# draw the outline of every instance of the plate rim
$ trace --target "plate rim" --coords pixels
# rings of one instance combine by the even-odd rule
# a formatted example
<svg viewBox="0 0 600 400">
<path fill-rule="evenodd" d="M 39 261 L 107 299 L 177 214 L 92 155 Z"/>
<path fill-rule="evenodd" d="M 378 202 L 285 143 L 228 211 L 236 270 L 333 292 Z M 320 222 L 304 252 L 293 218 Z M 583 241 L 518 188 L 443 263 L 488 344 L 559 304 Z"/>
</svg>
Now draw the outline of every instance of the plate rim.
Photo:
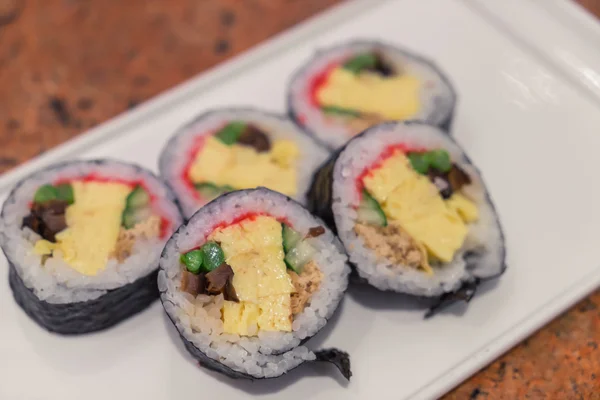
<svg viewBox="0 0 600 400">
<path fill-rule="evenodd" d="M 467 7 L 487 20 L 492 25 L 538 59 L 543 64 L 558 74 L 598 106 L 600 106 L 600 53 L 596 50 L 600 44 L 600 18 L 597 23 L 591 14 L 586 11 L 573 0 L 504 0 L 500 1 L 480 0 L 461 0 Z M 544 33 L 550 31 L 554 33 L 550 38 Z M 515 9 L 519 9 L 519 13 L 515 13 Z"/>
<path fill-rule="evenodd" d="M 273 57 L 287 50 L 289 46 L 307 39 L 329 29 L 331 25 L 339 24 L 358 15 L 362 12 L 395 1 L 393 0 L 351 0 L 333 6 L 293 27 L 283 31 L 231 58 L 214 66 L 142 103 L 134 109 L 123 112 L 32 159 L 25 162 L 0 176 L 0 197 L 6 194 L 12 185 L 33 171 L 74 153 L 110 140 L 146 118 L 176 106 L 197 92 L 217 85 L 245 71 L 267 57 Z M 416 391 L 408 395 L 407 399 L 436 398 L 445 394 L 482 369 L 576 303 L 600 287 L 600 267 L 573 284 L 528 315 L 502 332 L 482 347 L 467 355 L 450 369 L 440 374 Z M 577 18 L 581 18 L 582 11 L 579 6 L 569 0 L 546 0 L 558 9 L 567 10 Z M 500 3 L 486 0 L 453 0 L 473 9 L 469 3 L 476 3 L 490 10 L 496 9 L 495 5 Z M 573 82 L 575 72 L 556 65 L 556 61 L 545 57 L 538 61 L 547 67 L 549 63 L 572 77 L 567 83 L 574 86 L 577 82 Z M 537 7 L 541 6 L 537 0 L 527 0 L 528 4 Z M 596 96 L 596 105 L 600 105 L 600 87 Z M 596 32 L 600 40 L 600 25 L 598 23 Z M 516 32 L 517 38 L 522 38 L 520 33 Z M 559 15 L 553 13 L 554 17 L 559 19 Z M 579 82 L 580 89 L 585 86 Z"/>
</svg>

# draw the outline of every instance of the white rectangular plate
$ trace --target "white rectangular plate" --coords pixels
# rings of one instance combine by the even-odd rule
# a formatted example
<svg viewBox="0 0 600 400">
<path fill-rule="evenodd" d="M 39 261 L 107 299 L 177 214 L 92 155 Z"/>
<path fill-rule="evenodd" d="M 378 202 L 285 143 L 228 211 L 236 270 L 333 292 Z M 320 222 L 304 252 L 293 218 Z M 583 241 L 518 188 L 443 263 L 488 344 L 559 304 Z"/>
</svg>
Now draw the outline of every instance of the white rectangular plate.
<svg viewBox="0 0 600 400">
<path fill-rule="evenodd" d="M 600 148 L 598 99 L 548 60 L 530 53 L 517 37 L 497 28 L 471 1 L 424 0 L 368 1 L 350 2 L 308 22 L 207 74 L 191 81 L 0 178 L 1 198 L 16 180 L 32 170 L 57 160 L 75 157 L 116 157 L 156 169 L 158 151 L 175 129 L 201 111 L 218 106 L 252 105 L 284 113 L 286 86 L 292 72 L 319 47 L 362 36 L 385 40 L 431 57 L 448 73 L 460 96 L 453 133 L 483 173 L 496 204 L 506 232 L 509 269 L 496 286 L 483 290 L 466 309 L 459 307 L 425 322 L 422 311 L 400 297 L 362 287 L 351 287 L 339 313 L 321 333 L 308 343 L 311 348 L 334 346 L 350 352 L 354 376 L 348 386 L 331 377 L 322 369 L 306 365 L 276 380 L 249 382 L 232 381 L 199 368 L 187 355 L 157 302 L 147 311 L 106 332 L 78 337 L 62 337 L 49 334 L 30 321 L 14 302 L 6 281 L 0 295 L 0 399 L 94 399 L 121 398 L 168 399 L 201 398 L 236 399 L 258 394 L 265 398 L 316 399 L 427 399 L 441 395 L 599 285 L 600 275 L 597 256 L 600 192 L 597 176 L 597 153 Z M 5 259 L 0 260 L 0 277 L 8 274 Z"/>
</svg>

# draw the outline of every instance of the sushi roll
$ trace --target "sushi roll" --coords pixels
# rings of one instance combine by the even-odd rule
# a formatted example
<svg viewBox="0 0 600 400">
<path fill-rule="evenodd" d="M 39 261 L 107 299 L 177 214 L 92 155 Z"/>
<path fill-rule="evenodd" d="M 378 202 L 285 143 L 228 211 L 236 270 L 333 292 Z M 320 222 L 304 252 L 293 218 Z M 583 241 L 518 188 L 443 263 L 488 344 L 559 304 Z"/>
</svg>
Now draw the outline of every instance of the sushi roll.
<svg viewBox="0 0 600 400">
<path fill-rule="evenodd" d="M 241 108 L 215 110 L 204 113 L 180 129 L 167 144 L 160 155 L 159 166 L 161 176 L 169 184 L 180 201 L 185 217 L 189 217 L 199 208 L 221 194 L 234 190 L 253 188 L 263 186 L 287 195 L 303 203 L 314 171 L 327 159 L 329 153 L 308 136 L 292 122 L 284 117 L 258 110 Z"/>
<path fill-rule="evenodd" d="M 431 61 L 405 50 L 381 42 L 365 41 L 356 41 L 320 50 L 293 78 L 288 89 L 288 108 L 291 116 L 302 127 L 331 149 L 339 148 L 352 137 L 369 127 L 384 121 L 407 120 L 421 120 L 449 131 L 456 102 L 456 94 L 450 82 Z"/>
<path fill-rule="evenodd" d="M 167 239 L 182 222 L 182 217 L 174 196 L 166 186 L 151 172 L 135 165 L 110 160 L 68 161 L 36 172 L 24 179 L 13 189 L 4 203 L 0 216 L 0 245 L 9 263 L 9 283 L 17 304 L 37 323 L 48 331 L 64 334 L 80 334 L 106 329 L 141 311 L 159 297 L 156 283 L 158 263 L 163 246 Z"/>
<path fill-rule="evenodd" d="M 309 208 L 333 227 L 344 245 L 359 278 L 381 290 L 389 290 L 417 296 L 432 297 L 436 300 L 430 313 L 458 299 L 470 300 L 479 282 L 499 275 L 505 270 L 505 248 L 503 232 L 492 201 L 479 172 L 454 140 L 436 127 L 417 122 L 387 122 L 371 128 L 354 138 L 324 165 L 316 175 L 309 194 Z"/>
<path fill-rule="evenodd" d="M 348 380 L 351 374 L 348 355 L 343 351 L 330 349 L 313 352 L 301 345 L 325 325 L 336 309 L 347 287 L 350 268 L 340 242 L 325 225 L 294 200 L 264 187 L 232 192 L 222 195 L 202 208 L 168 240 L 162 255 L 158 279 L 162 303 L 188 351 L 203 366 L 234 378 L 260 379 L 278 377 L 305 362 L 326 361 L 334 363 Z"/>
</svg>

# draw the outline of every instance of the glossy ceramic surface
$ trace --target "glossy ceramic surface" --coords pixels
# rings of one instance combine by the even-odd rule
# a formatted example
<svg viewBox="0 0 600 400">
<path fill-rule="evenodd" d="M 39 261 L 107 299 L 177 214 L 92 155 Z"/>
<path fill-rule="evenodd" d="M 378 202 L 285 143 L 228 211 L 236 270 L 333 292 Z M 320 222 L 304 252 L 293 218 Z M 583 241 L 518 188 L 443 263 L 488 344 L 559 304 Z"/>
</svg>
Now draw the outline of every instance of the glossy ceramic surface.
<svg viewBox="0 0 600 400">
<path fill-rule="evenodd" d="M 316 399 L 344 398 L 414 399 L 433 398 L 445 392 L 600 284 L 596 251 L 598 239 L 600 187 L 596 182 L 596 151 L 600 147 L 598 98 L 576 74 L 545 55 L 549 50 L 535 38 L 522 41 L 519 29 L 497 24 L 502 8 L 493 8 L 491 2 L 402 0 L 394 1 L 359 1 L 337 8 L 209 74 L 192 81 L 83 136 L 0 178 L 3 199 L 7 188 L 26 172 L 57 160 L 74 157 L 116 157 L 136 162 L 156 170 L 156 158 L 162 145 L 176 128 L 204 109 L 222 105 L 251 105 L 284 112 L 286 85 L 292 72 L 319 47 L 358 37 L 372 37 L 405 46 L 434 59 L 453 81 L 460 96 L 453 133 L 482 171 L 506 231 L 509 270 L 498 283 L 486 287 L 466 309 L 460 306 L 425 322 L 419 304 L 407 298 L 360 287 L 351 288 L 338 314 L 322 332 L 307 344 L 312 348 L 336 346 L 351 353 L 354 377 L 349 385 L 325 375 L 323 369 L 305 366 L 277 380 L 253 383 L 233 381 L 198 368 L 186 353 L 158 303 L 149 310 L 107 332 L 75 338 L 58 337 L 42 331 L 17 308 L 7 287 L 0 294 L 0 353 L 7 355 L 0 360 L 0 398 L 21 399 L 68 399 L 144 398 L 149 399 L 185 398 L 194 393 L 232 400 L 258 394 L 265 398 Z M 559 41 L 567 45 L 576 39 L 554 33 Z M 599 70 L 586 60 L 585 67 L 595 74 Z M 6 275 L 7 265 L 2 258 L 0 273 Z M 587 54 L 583 44 L 577 54 Z M 550 15 L 545 23 L 554 26 Z"/>
</svg>

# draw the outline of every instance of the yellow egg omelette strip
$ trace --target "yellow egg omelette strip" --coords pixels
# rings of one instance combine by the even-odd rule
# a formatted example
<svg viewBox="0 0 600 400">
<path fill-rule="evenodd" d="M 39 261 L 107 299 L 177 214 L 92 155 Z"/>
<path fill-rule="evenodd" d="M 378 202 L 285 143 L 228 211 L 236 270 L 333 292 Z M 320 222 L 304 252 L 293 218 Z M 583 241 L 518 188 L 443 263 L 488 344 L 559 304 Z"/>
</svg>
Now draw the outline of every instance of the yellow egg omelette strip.
<svg viewBox="0 0 600 400">
<path fill-rule="evenodd" d="M 286 269 L 282 244 L 281 224 L 275 218 L 264 216 L 258 216 L 224 228 L 218 228 L 209 236 L 208 240 L 219 242 L 226 257 L 226 261 L 232 268 L 234 272 L 233 284 L 240 303 L 226 301 L 223 308 L 224 332 L 246 335 L 256 326 L 260 329 L 270 331 L 291 331 L 291 294 L 294 288 Z"/>
<path fill-rule="evenodd" d="M 256 334 L 258 327 L 258 321 L 260 317 L 260 309 L 258 305 L 250 302 L 242 301 L 238 303 L 225 300 L 222 311 L 223 327 L 224 332 L 234 334 L 245 335 L 247 336 Z"/>
<path fill-rule="evenodd" d="M 377 74 L 366 72 L 356 74 L 339 66 L 331 72 L 326 82 L 317 92 L 317 101 L 324 106 L 333 106 L 377 115 L 389 120 L 407 119 L 416 115 L 421 108 L 420 95 L 421 82 L 415 77 L 410 75 L 403 75 L 391 77 L 383 77 Z"/>
<path fill-rule="evenodd" d="M 456 251 L 462 247 L 468 231 L 465 221 L 470 222 L 477 218 L 477 207 L 469 199 L 457 193 L 447 201 L 443 200 L 435 186 L 427 177 L 418 173 L 412 168 L 408 159 L 402 152 L 398 151 L 383 162 L 381 166 L 374 170 L 362 180 L 365 187 L 369 192 L 380 204 L 384 212 L 390 219 L 398 221 L 405 230 L 417 241 L 423 244 L 431 256 L 443 262 L 451 261 Z M 467 218 L 460 218 L 463 213 Z"/>
<path fill-rule="evenodd" d="M 41 254 L 59 253 L 67 264 L 80 273 L 86 275 L 93 276 L 105 268 L 109 258 L 115 247 L 121 225 L 121 218 L 127 196 L 131 192 L 131 188 L 125 184 L 109 182 L 90 182 L 74 181 L 72 184 L 75 202 L 66 209 L 66 218 L 67 228 L 56 235 L 56 244 L 41 239 L 34 245 L 34 252 Z"/>
<path fill-rule="evenodd" d="M 274 141 L 271 149 L 266 152 L 259 152 L 251 147 L 237 144 L 227 145 L 212 136 L 207 138 L 204 145 L 196 155 L 188 172 L 189 178 L 196 183 L 210 182 L 220 186 L 228 185 L 238 189 L 254 188 L 258 186 L 264 186 L 290 196 L 297 195 L 297 173 L 295 164 L 299 156 L 299 149 L 293 141 L 285 140 L 278 140 Z"/>
<path fill-rule="evenodd" d="M 479 212 L 477 206 L 470 200 L 460 193 L 454 193 L 450 198 L 446 200 L 446 204 L 457 212 L 465 222 L 469 223 L 477 221 L 479 218 Z"/>
</svg>

